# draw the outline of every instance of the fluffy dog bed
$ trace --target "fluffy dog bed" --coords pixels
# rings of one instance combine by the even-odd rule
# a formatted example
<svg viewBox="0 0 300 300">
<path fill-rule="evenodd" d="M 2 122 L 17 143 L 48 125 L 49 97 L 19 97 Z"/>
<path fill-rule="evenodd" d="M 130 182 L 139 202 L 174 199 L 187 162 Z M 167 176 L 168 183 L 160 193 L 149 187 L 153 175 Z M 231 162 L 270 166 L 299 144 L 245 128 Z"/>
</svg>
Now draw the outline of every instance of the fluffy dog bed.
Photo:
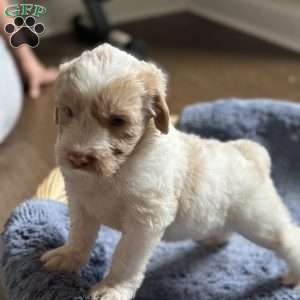
<svg viewBox="0 0 300 300">
<path fill-rule="evenodd" d="M 280 277 L 286 269 L 285 264 L 271 252 L 255 245 L 236 234 L 225 247 L 217 248 L 206 248 L 192 241 L 173 243 L 161 243 L 156 250 L 150 262 L 144 283 L 135 298 L 141 300 L 216 300 L 250 300 L 254 299 L 275 300 L 300 299 L 300 294 L 280 284 Z M 89 285 L 102 278 L 106 265 L 110 260 L 113 249 L 119 237 L 117 233 L 105 228 L 98 241 L 89 263 L 79 274 L 48 273 L 41 268 L 39 257 L 45 250 L 62 244 L 67 234 L 68 220 L 66 208 L 62 203 L 38 201 L 27 201 L 14 211 L 3 234 L 3 252 L 1 260 L 2 278 L 10 300 L 47 300 L 84 299 Z M 249 138 L 264 144 L 269 150 L 273 158 L 275 183 L 296 220 L 300 220 L 300 203 L 298 199 L 300 194 L 300 162 L 299 158 L 300 148 L 300 106 L 296 104 L 266 100 L 253 100 L 249 101 L 227 100 L 213 103 L 192 105 L 186 108 L 181 115 L 179 126 L 184 131 L 224 140 L 242 138 Z"/>
</svg>

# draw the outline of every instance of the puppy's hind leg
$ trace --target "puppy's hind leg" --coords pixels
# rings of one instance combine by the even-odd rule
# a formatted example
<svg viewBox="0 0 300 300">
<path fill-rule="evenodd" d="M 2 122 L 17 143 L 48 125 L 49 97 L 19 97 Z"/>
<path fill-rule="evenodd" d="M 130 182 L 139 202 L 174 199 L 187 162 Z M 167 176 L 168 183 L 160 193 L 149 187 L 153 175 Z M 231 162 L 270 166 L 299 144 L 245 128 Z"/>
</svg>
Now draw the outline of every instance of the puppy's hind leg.
<svg viewBox="0 0 300 300">
<path fill-rule="evenodd" d="M 277 193 L 271 182 L 258 191 L 250 199 L 246 200 L 237 208 L 235 207 L 231 217 L 233 229 L 244 236 L 248 239 L 264 247 L 272 250 L 286 261 L 289 267 L 289 271 L 288 276 L 284 279 L 283 283 L 295 286 L 298 290 L 300 287 L 300 228 L 293 224 L 289 213 Z"/>
<path fill-rule="evenodd" d="M 283 278 L 282 282 L 283 284 L 295 286 L 295 288 L 300 292 L 300 228 L 293 224 L 288 225 L 281 233 L 281 237 L 280 238 L 281 242 L 280 249 L 278 254 L 287 261 L 289 267 L 289 271 Z"/>
</svg>

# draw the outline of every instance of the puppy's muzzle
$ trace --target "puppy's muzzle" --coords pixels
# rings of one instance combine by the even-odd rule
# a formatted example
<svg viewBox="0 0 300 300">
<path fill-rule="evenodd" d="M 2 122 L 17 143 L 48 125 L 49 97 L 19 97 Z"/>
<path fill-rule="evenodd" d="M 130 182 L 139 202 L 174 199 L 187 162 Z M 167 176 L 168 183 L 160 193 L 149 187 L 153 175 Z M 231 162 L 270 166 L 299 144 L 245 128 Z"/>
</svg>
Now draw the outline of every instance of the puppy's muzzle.
<svg viewBox="0 0 300 300">
<path fill-rule="evenodd" d="M 95 163 L 96 159 L 93 155 L 75 151 L 71 151 L 67 153 L 67 158 L 71 164 L 73 168 L 87 168 L 93 166 Z"/>
</svg>

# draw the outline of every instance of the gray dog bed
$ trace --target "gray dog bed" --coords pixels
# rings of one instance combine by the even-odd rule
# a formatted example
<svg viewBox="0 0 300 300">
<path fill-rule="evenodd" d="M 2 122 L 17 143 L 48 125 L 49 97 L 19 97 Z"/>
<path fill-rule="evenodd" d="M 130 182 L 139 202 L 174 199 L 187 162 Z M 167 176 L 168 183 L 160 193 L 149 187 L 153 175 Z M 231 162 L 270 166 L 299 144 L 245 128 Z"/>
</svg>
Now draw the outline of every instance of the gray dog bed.
<svg viewBox="0 0 300 300">
<path fill-rule="evenodd" d="M 280 277 L 286 269 L 285 264 L 272 253 L 236 235 L 230 241 L 225 247 L 208 249 L 192 241 L 173 243 L 161 243 L 157 248 L 150 262 L 145 280 L 136 297 L 139 300 L 260 300 L 292 300 L 300 299 L 300 294 L 280 284 Z M 52 202 L 28 201 L 14 211 L 3 234 L 3 253 L 1 259 L 1 274 L 10 300 L 48 300 L 83 299 L 87 294 L 87 287 L 103 276 L 106 265 L 110 260 L 113 249 L 120 236 L 115 232 L 106 228 L 98 241 L 89 264 L 78 274 L 49 273 L 43 270 L 38 259 L 41 253 L 62 243 L 66 237 L 68 222 L 66 208 L 61 204 Z M 273 176 L 281 194 L 296 220 L 300 220 L 299 184 L 300 166 L 299 156 L 300 150 L 300 106 L 292 103 L 263 100 L 247 101 L 227 100 L 213 103 L 199 104 L 187 107 L 181 116 L 179 127 L 184 131 L 224 140 L 246 138 L 258 141 L 268 148 L 273 159 Z"/>
</svg>

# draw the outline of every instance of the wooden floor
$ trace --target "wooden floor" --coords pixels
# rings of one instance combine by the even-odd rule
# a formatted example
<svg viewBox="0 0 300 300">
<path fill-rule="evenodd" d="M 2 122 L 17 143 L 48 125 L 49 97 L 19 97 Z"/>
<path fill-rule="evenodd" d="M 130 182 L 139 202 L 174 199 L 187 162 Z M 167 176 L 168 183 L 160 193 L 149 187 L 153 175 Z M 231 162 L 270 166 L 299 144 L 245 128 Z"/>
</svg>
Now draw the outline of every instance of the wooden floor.
<svg viewBox="0 0 300 300">
<path fill-rule="evenodd" d="M 172 113 L 179 113 L 184 106 L 193 102 L 211 100 L 222 97 L 268 97 L 289 99 L 296 101 L 300 100 L 300 59 L 297 55 L 280 49 L 242 34 L 232 31 L 188 14 L 182 14 L 163 18 L 154 19 L 122 26 L 122 28 L 146 41 L 150 58 L 163 67 L 170 76 L 169 95 L 169 103 Z M 52 95 L 52 88 L 47 88 L 40 99 L 34 101 L 29 99 L 25 100 L 22 118 L 14 132 L 0 148 L 0 226 L 3 224 L 9 212 L 16 204 L 32 194 L 40 181 L 54 165 L 53 150 L 53 145 L 55 137 L 55 128 L 52 121 L 53 100 Z M 36 52 L 46 64 L 57 64 L 62 61 L 77 55 L 89 46 L 80 43 L 71 35 L 65 35 L 42 41 Z"/>
</svg>

